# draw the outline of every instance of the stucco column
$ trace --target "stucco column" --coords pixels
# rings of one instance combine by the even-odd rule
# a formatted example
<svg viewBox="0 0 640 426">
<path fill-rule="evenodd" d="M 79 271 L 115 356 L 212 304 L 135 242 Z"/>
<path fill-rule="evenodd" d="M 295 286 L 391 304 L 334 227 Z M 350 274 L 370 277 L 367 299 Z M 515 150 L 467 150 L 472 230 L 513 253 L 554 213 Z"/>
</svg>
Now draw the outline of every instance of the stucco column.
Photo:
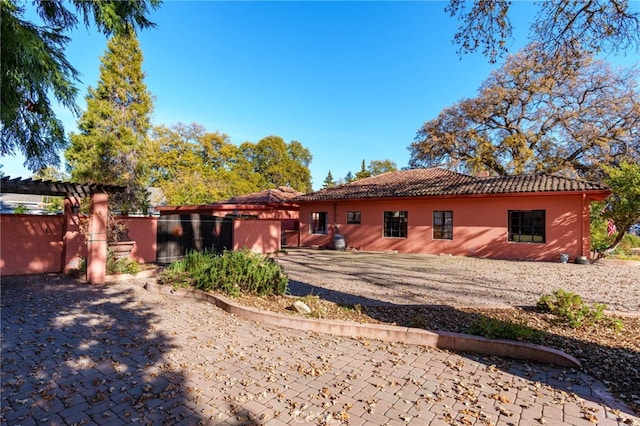
<svg viewBox="0 0 640 426">
<path fill-rule="evenodd" d="M 92 195 L 91 199 L 92 207 L 92 213 L 90 221 L 89 229 L 87 253 L 87 281 L 92 284 L 99 284 L 104 283 L 106 272 L 107 240 L 107 228 L 108 196 L 106 193 L 97 193 Z"/>
<path fill-rule="evenodd" d="M 63 247 L 63 254 L 62 261 L 63 273 L 68 274 L 78 267 L 78 257 L 81 252 L 81 238 L 78 214 L 80 200 L 74 196 L 67 196 L 64 200 L 64 224 Z"/>
</svg>

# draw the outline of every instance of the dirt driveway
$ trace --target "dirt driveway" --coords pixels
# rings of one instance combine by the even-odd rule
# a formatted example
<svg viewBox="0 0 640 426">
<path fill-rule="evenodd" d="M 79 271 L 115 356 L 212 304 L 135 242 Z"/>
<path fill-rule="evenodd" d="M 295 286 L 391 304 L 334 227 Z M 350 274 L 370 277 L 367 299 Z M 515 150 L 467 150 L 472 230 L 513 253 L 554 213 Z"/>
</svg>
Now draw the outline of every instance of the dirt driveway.
<svg viewBox="0 0 640 426">
<path fill-rule="evenodd" d="M 394 304 L 429 304 L 497 306 L 534 306 L 540 295 L 550 293 L 560 288 L 581 295 L 588 303 L 605 303 L 610 310 L 640 314 L 640 262 L 610 262 L 602 261 L 590 265 L 513 261 L 415 254 L 357 252 L 304 249 L 291 249 L 286 256 L 277 258 L 290 278 L 290 292 L 295 295 L 315 294 L 329 300 L 345 303 L 369 305 Z"/>
</svg>

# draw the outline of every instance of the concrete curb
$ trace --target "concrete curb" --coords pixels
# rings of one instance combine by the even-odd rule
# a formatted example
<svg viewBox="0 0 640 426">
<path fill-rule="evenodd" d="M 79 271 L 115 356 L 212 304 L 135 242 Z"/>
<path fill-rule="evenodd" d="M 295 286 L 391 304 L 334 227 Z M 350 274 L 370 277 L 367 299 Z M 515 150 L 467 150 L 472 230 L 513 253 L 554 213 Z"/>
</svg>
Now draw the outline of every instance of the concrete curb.
<svg viewBox="0 0 640 426">
<path fill-rule="evenodd" d="M 136 274 L 127 274 L 105 275 L 105 283 L 122 281 L 127 280 L 141 278 L 151 278 L 156 276 L 157 272 L 154 270 L 145 270 L 147 271 L 142 271 Z"/>
<path fill-rule="evenodd" d="M 308 319 L 268 312 L 237 304 L 226 298 L 194 289 L 175 288 L 154 283 L 146 283 L 143 288 L 156 294 L 180 296 L 209 302 L 226 311 L 245 319 L 272 326 L 357 338 L 365 338 L 419 345 L 454 351 L 468 352 L 541 362 L 566 367 L 580 368 L 581 364 L 577 359 L 566 353 L 555 349 L 540 345 L 507 340 L 489 339 L 481 337 L 457 333 L 429 331 L 421 329 L 377 324 L 364 324 L 345 321 Z"/>
</svg>

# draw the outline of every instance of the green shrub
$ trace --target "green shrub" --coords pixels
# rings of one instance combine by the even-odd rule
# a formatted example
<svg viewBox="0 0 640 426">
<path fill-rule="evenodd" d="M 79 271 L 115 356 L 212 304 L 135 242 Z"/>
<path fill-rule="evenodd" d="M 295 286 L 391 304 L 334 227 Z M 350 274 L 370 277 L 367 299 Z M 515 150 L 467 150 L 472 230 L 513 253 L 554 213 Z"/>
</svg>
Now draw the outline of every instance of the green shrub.
<svg viewBox="0 0 640 426">
<path fill-rule="evenodd" d="M 607 322 L 615 328 L 620 329 L 623 323 L 607 317 L 604 312 L 607 306 L 603 304 L 595 304 L 591 306 L 584 302 L 581 296 L 558 288 L 553 294 L 547 294 L 540 297 L 536 306 L 539 311 L 550 313 L 557 316 L 562 321 L 575 328 L 584 325 L 591 325 L 598 322 L 605 323 Z"/>
<path fill-rule="evenodd" d="M 620 242 L 617 247 L 613 250 L 611 254 L 617 257 L 624 258 L 634 258 L 634 254 L 632 253 L 631 249 L 640 247 L 640 237 L 632 234 L 627 233 Z"/>
<path fill-rule="evenodd" d="M 239 251 L 224 251 L 220 256 L 212 251 L 194 252 L 188 252 L 182 260 L 173 263 L 161 274 L 161 281 L 175 285 L 192 285 L 199 289 L 207 291 L 211 290 L 223 292 L 231 297 L 237 297 L 243 293 L 263 295 L 276 294 L 285 294 L 288 280 L 280 265 L 268 257 L 244 249 Z"/>
<path fill-rule="evenodd" d="M 141 268 L 139 264 L 135 261 L 127 258 L 118 259 L 115 254 L 112 250 L 108 250 L 107 254 L 106 265 L 106 275 L 123 274 L 130 274 L 134 275 L 140 272 Z"/>
<path fill-rule="evenodd" d="M 14 214 L 24 214 L 28 213 L 29 210 L 28 209 L 25 205 L 21 204 L 20 204 L 14 208 L 12 212 Z"/>
<path fill-rule="evenodd" d="M 532 342 L 537 342 L 541 337 L 542 333 L 528 326 L 522 322 L 509 322 L 483 316 L 470 325 L 469 330 L 469 334 L 477 335 L 492 339 L 505 339 Z"/>
</svg>

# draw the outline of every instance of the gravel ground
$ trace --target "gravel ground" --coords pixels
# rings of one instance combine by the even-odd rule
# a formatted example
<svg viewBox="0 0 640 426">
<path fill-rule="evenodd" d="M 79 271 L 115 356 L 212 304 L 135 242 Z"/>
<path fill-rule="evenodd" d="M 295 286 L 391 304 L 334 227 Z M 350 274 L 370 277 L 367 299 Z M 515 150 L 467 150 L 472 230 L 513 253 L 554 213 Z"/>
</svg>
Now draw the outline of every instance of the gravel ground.
<svg viewBox="0 0 640 426">
<path fill-rule="evenodd" d="M 581 295 L 587 303 L 605 303 L 610 310 L 640 315 L 640 262 L 600 261 L 592 265 L 497 260 L 447 256 L 389 253 L 346 252 L 305 249 L 293 249 L 285 256 L 279 257 L 278 261 L 284 268 L 290 279 L 290 292 L 294 295 L 316 294 L 327 300 L 352 304 L 373 305 L 409 305 L 500 306 L 534 306 L 541 295 L 551 293 L 559 288 Z"/>
<path fill-rule="evenodd" d="M 297 249 L 278 259 L 290 279 L 289 293 L 296 296 L 315 295 L 305 300 L 314 305 L 314 315 L 321 318 L 349 320 L 363 322 L 381 322 L 434 330 L 468 333 L 471 324 L 482 317 L 523 324 L 541 333 L 535 338 L 525 340 L 562 350 L 581 360 L 585 371 L 606 383 L 614 393 L 640 414 L 640 279 L 640 262 L 600 261 L 593 265 L 506 261 L 445 256 L 325 251 Z M 574 328 L 561 324 L 551 315 L 539 313 L 529 308 L 535 305 L 540 295 L 551 293 L 559 288 L 581 295 L 587 304 L 604 303 L 624 325 L 623 332 L 616 332 L 607 324 Z M 243 303 L 283 313 L 291 313 L 288 300 L 275 298 L 261 300 L 246 298 Z M 357 309 L 345 309 L 335 304 L 363 306 Z"/>
</svg>

